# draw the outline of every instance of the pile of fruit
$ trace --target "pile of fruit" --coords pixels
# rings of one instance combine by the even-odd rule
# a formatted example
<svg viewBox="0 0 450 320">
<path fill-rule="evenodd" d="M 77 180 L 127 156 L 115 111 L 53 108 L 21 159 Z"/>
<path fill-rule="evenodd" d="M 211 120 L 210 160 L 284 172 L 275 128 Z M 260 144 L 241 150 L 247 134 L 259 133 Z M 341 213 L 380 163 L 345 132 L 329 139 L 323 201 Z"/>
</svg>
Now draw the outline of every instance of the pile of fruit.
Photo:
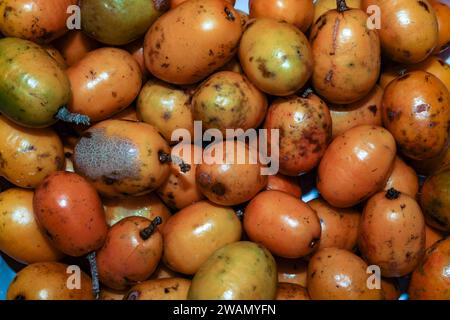
<svg viewBox="0 0 450 320">
<path fill-rule="evenodd" d="M 450 198 L 450 67 L 445 61 L 450 41 L 450 9 L 444 0 L 249 0 L 249 14 L 234 8 L 234 0 L 0 0 L 0 206 L 0 250 L 7 261 L 21 264 L 7 291 L 7 299 L 268 299 L 308 300 L 313 299 L 398 299 L 403 290 L 412 299 L 450 299 Z M 194 142 L 198 122 L 204 130 L 224 135 L 231 130 L 265 132 L 271 163 L 262 163 L 259 153 L 264 148 L 239 139 Z M 300 197 L 316 189 L 321 197 L 304 203 Z M 277 164 L 278 174 L 265 176 L 263 169 Z M 212 161 L 221 153 L 222 163 Z M 251 161 L 256 149 L 257 161 Z"/>
</svg>

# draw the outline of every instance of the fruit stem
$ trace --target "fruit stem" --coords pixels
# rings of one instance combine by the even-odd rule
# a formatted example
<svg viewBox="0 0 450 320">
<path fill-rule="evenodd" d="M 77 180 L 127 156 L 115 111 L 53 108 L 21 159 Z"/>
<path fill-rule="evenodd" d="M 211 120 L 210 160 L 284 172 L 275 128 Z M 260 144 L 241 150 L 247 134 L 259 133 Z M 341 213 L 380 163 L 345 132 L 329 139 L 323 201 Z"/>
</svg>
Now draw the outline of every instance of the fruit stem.
<svg viewBox="0 0 450 320">
<path fill-rule="evenodd" d="M 168 154 L 162 151 L 159 151 L 159 161 L 164 164 L 164 163 L 168 163 L 171 162 L 179 166 L 181 171 L 181 172 L 186 173 L 190 171 L 192 166 L 186 163 L 180 158 L 176 156 Z"/>
<path fill-rule="evenodd" d="M 73 123 L 77 125 L 90 125 L 90 119 L 88 116 L 80 114 L 70 112 L 68 108 L 64 106 L 60 108 L 55 116 L 56 119 L 66 122 L 71 123 Z"/>
<path fill-rule="evenodd" d="M 385 196 L 387 199 L 392 200 L 398 199 L 398 198 L 400 195 L 402 193 L 393 188 L 391 188 L 386 192 Z"/>
<path fill-rule="evenodd" d="M 149 226 L 144 229 L 140 231 L 140 236 L 144 241 L 149 239 L 156 229 L 156 227 L 162 223 L 162 218 L 158 216 L 151 222 L 151 223 Z"/>
<path fill-rule="evenodd" d="M 90 253 L 87 256 L 88 262 L 89 260 L 91 274 L 92 280 L 92 290 L 94 294 L 95 299 L 98 300 L 100 296 L 100 288 L 98 271 L 97 266 L 96 257 L 96 253 L 95 251 Z"/>
<path fill-rule="evenodd" d="M 337 11 L 341 13 L 350 9 L 348 7 L 345 0 L 336 0 L 337 6 Z"/>
</svg>

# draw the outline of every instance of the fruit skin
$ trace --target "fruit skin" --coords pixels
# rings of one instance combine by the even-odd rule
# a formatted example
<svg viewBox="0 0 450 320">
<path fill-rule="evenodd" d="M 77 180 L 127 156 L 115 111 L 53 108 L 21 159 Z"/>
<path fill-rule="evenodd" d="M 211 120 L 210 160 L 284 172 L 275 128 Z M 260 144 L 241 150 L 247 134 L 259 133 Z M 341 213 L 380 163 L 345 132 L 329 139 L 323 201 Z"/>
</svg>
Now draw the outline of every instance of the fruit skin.
<svg viewBox="0 0 450 320">
<path fill-rule="evenodd" d="M 349 209 L 343 209 L 335 208 L 330 205 L 324 200 L 319 198 L 308 202 L 308 204 L 316 213 L 320 221 L 321 231 L 320 241 L 317 250 L 333 247 L 352 251 L 356 245 L 357 241 L 359 226 L 361 215 L 357 210 L 351 208 Z"/>
<path fill-rule="evenodd" d="M 267 99 L 264 94 L 257 89 L 245 76 L 231 71 L 222 71 L 214 74 L 198 87 L 192 98 L 192 107 L 194 120 L 201 121 L 205 129 L 219 129 L 225 135 L 227 129 L 241 129 L 245 131 L 251 128 L 257 128 L 264 119 L 268 106 Z"/>
<path fill-rule="evenodd" d="M 109 198 L 102 199 L 105 210 L 105 215 L 108 226 L 112 226 L 124 218 L 131 216 L 140 216 L 152 220 L 159 216 L 163 220 L 157 228 L 161 231 L 164 227 L 167 221 L 171 218 L 171 214 L 169 210 L 155 193 L 150 193 L 152 194 L 135 197 L 113 198 Z"/>
<path fill-rule="evenodd" d="M 450 106 L 450 96 L 448 91 L 444 84 L 432 74 L 422 71 L 413 71 L 395 79 L 385 88 L 382 104 L 382 114 L 384 126 L 391 132 L 395 139 L 401 152 L 408 157 L 417 160 L 422 160 L 432 158 L 438 156 L 445 148 L 449 140 Z"/>
<path fill-rule="evenodd" d="M 17 186 L 24 188 L 34 188 L 48 175 L 64 168 L 64 151 L 62 143 L 56 132 L 49 128 L 40 129 L 26 128 L 20 126 L 3 116 L 0 116 L 0 147 L 0 175 L 4 177 L 9 181 Z"/>
<path fill-rule="evenodd" d="M 438 24 L 435 12 L 427 0 L 416 1 L 404 0 L 361 0 L 361 6 L 362 10 L 366 11 L 368 6 L 375 5 L 380 8 L 380 13 L 381 27 L 378 31 L 380 38 L 383 52 L 391 59 L 397 62 L 411 64 L 420 62 L 426 59 L 433 51 L 438 43 Z"/>
<path fill-rule="evenodd" d="M 313 21 L 314 7 L 312 0 L 259 0 L 250 0 L 249 5 L 250 15 L 250 19 L 257 18 L 269 18 L 282 21 L 292 24 L 299 28 L 302 32 L 306 32 Z"/>
<path fill-rule="evenodd" d="M 369 276 L 367 269 L 368 265 L 358 256 L 344 249 L 332 248 L 328 248 L 318 251 L 311 259 L 308 266 L 308 291 L 312 300 L 381 300 L 383 296 L 382 290 L 373 289 L 369 289 L 367 285 L 367 280 Z"/>
<path fill-rule="evenodd" d="M 260 243 L 277 256 L 287 258 L 300 258 L 306 256 L 312 252 L 317 248 L 321 234 L 319 219 L 313 209 L 300 200 L 290 195 L 280 191 L 264 191 L 259 194 L 250 201 L 245 210 L 244 217 L 244 229 L 249 239 L 256 243 Z"/>
<path fill-rule="evenodd" d="M 192 84 L 204 79 L 213 72 L 227 63 L 233 57 L 237 50 L 242 32 L 241 20 L 237 12 L 230 3 L 220 0 L 191 0 L 171 10 L 157 20 L 146 34 L 144 45 L 145 64 L 148 70 L 156 77 L 167 82 L 177 84 Z"/>
<path fill-rule="evenodd" d="M 336 138 L 330 145 L 326 151 L 319 165 L 317 180 L 317 187 L 323 198 L 334 207 L 343 208 L 351 207 L 364 200 L 379 191 L 384 187 L 391 172 L 394 162 L 396 153 L 396 145 L 393 136 L 384 128 L 375 126 L 363 125 L 351 129 Z"/>
<path fill-rule="evenodd" d="M 280 137 L 279 145 L 280 165 L 280 173 L 290 176 L 295 176 L 309 171 L 316 167 L 326 150 L 327 146 L 331 139 L 332 123 L 330 113 L 327 106 L 321 99 L 316 96 L 312 98 L 302 98 L 294 96 L 275 100 L 269 109 L 264 124 L 264 128 L 269 130 L 268 133 L 269 150 L 271 150 L 271 129 L 278 129 Z"/>
<path fill-rule="evenodd" d="M 250 200 L 267 185 L 267 176 L 261 174 L 262 166 L 258 160 L 257 150 L 240 141 L 227 140 L 209 145 L 204 151 L 203 162 L 197 166 L 196 173 L 196 178 L 197 184 L 205 197 L 211 201 L 220 205 L 229 206 L 240 204 Z M 233 150 L 234 147 L 234 152 L 230 153 L 226 149 Z M 222 157 L 219 156 L 222 151 Z M 241 164 L 239 160 L 243 160 Z"/>
<path fill-rule="evenodd" d="M 314 3 L 314 17 L 313 22 L 316 22 L 320 17 L 322 15 L 328 11 L 329 10 L 336 9 L 337 7 L 336 0 L 316 0 Z M 355 8 L 360 9 L 361 7 L 361 0 L 346 0 L 346 3 L 349 8 Z"/>
<path fill-rule="evenodd" d="M 163 246 L 161 233 L 155 228 L 149 238 L 143 237 L 141 232 L 153 224 L 148 218 L 136 217 L 128 217 L 120 221 L 109 229 L 104 245 L 97 253 L 97 264 L 100 281 L 107 286 L 113 289 L 120 290 L 124 290 L 129 286 L 148 279 L 156 269 L 158 265 L 162 255 Z"/>
<path fill-rule="evenodd" d="M 408 195 L 413 198 L 415 198 L 419 190 L 419 180 L 417 175 L 413 168 L 406 164 L 401 158 L 397 156 L 394 162 L 394 165 L 392 171 L 384 188 L 386 191 L 392 188 L 396 189 L 396 190 Z"/>
<path fill-rule="evenodd" d="M 186 0 L 170 0 L 170 5 L 172 10 L 173 9 L 178 6 L 184 2 L 188 1 Z M 236 0 L 224 0 L 226 1 L 233 5 L 234 7 Z"/>
<path fill-rule="evenodd" d="M 432 226 L 442 231 L 450 232 L 450 168 L 442 171 L 438 172 L 427 178 L 422 188 L 420 196 L 420 202 L 425 214 L 426 214 L 427 222 Z"/>
<path fill-rule="evenodd" d="M 365 97 L 372 90 L 379 76 L 381 63 L 380 50 L 380 41 L 377 31 L 369 29 L 367 25 L 368 15 L 360 9 L 349 9 L 342 12 L 335 10 L 328 11 L 315 22 L 311 30 L 310 39 L 314 61 L 314 70 L 312 78 L 313 85 L 317 92 L 329 102 L 340 104 L 353 103 Z"/>
<path fill-rule="evenodd" d="M 369 125 L 382 126 L 381 104 L 384 90 L 380 86 L 376 85 L 369 94 L 360 100 L 351 104 L 339 105 L 328 103 L 332 120 L 332 134 L 333 138 L 356 126 L 363 125 Z"/>
<path fill-rule="evenodd" d="M 70 15 L 67 11 L 69 6 L 77 5 L 78 0 L 5 0 L 0 3 L 0 30 L 3 35 L 11 37 L 15 37 L 24 39 L 39 43 L 48 43 L 61 36 L 68 31 L 67 24 Z"/>
<path fill-rule="evenodd" d="M 307 267 L 308 265 L 306 261 L 302 259 L 291 259 L 281 258 L 277 257 L 276 259 L 278 276 L 278 283 L 291 283 L 299 285 L 306 288 L 307 282 Z"/>
<path fill-rule="evenodd" d="M 302 88 L 310 77 L 313 69 L 313 59 L 310 45 L 304 34 L 294 26 L 289 24 L 266 18 L 261 18 L 249 22 L 245 31 L 242 37 L 239 49 L 239 57 L 241 65 L 245 73 L 252 83 L 261 90 L 272 95 L 281 96 L 289 96 Z"/>
<path fill-rule="evenodd" d="M 164 279 L 149 280 L 142 282 L 132 287 L 125 296 L 124 300 L 187 300 L 188 291 L 191 283 L 191 281 L 187 279 L 179 278 L 168 278 Z"/>
<path fill-rule="evenodd" d="M 241 223 L 233 209 L 216 205 L 207 201 L 200 201 L 181 210 L 170 219 L 166 225 L 163 232 L 164 246 L 164 252 L 163 261 L 168 267 L 177 272 L 189 275 L 195 274 L 204 262 L 218 249 L 230 243 L 236 242 L 241 239 L 242 231 Z"/>
<path fill-rule="evenodd" d="M 296 284 L 288 283 L 279 283 L 277 287 L 277 294 L 275 300 L 310 300 L 310 298 L 308 292 L 306 288 Z"/>
<path fill-rule="evenodd" d="M 71 289 L 67 286 L 69 278 L 71 274 L 67 272 L 70 266 L 61 263 L 53 262 L 42 262 L 32 264 L 19 271 L 9 287 L 7 293 L 7 300 L 94 300 L 94 296 L 92 290 L 90 277 L 82 271 L 80 271 L 80 289 Z"/>
<path fill-rule="evenodd" d="M 62 37 L 58 39 L 53 43 L 55 47 L 59 50 L 61 54 L 64 58 L 68 66 L 72 66 L 83 58 L 91 51 L 97 49 L 100 45 L 97 41 L 89 37 L 80 30 L 71 30 Z"/>
<path fill-rule="evenodd" d="M 22 126 L 36 128 L 48 127 L 56 122 L 55 116 L 60 107 L 68 103 L 71 95 L 70 83 L 66 74 L 52 57 L 41 47 L 33 42 L 16 38 L 2 38 L 0 42 L 0 113 Z"/>
<path fill-rule="evenodd" d="M 438 54 L 441 52 L 446 50 L 450 44 L 450 22 L 448 18 L 450 15 L 450 9 L 447 3 L 443 3 L 437 0 L 429 0 L 430 5 L 432 6 L 435 12 L 438 24 L 438 43 L 433 52 L 433 54 Z"/>
<path fill-rule="evenodd" d="M 77 63 L 73 65 L 67 70 L 67 74 L 70 80 L 72 91 L 72 96 L 68 106 L 70 112 L 86 115 L 90 118 L 91 122 L 97 122 L 106 119 L 128 107 L 138 95 L 140 91 L 142 83 L 142 76 L 139 65 L 131 55 L 125 50 L 114 48 L 100 48 L 89 53 Z"/>
<path fill-rule="evenodd" d="M 425 250 L 425 222 L 421 209 L 416 201 L 409 196 L 401 193 L 395 196 L 392 196 L 394 188 L 387 191 L 383 191 L 370 198 L 365 206 L 361 220 L 358 239 L 358 246 L 366 262 L 371 265 L 376 265 L 380 267 L 382 276 L 387 277 L 399 277 L 407 275 L 414 270 L 422 258 Z"/>
<path fill-rule="evenodd" d="M 153 79 L 147 82 L 142 89 L 139 94 L 137 102 L 137 110 L 138 118 L 144 122 L 149 124 L 155 126 L 164 137 L 170 144 L 174 144 L 178 141 L 172 141 L 172 135 L 175 129 L 186 129 L 193 137 L 194 131 L 194 122 L 191 105 L 191 96 L 185 91 L 176 88 L 159 80 Z"/>
<path fill-rule="evenodd" d="M 289 194 L 295 197 L 300 198 L 302 194 L 302 191 L 298 180 L 294 177 L 285 176 L 281 174 L 274 175 L 268 176 L 268 182 L 266 188 L 267 191 L 281 191 Z"/>
<path fill-rule="evenodd" d="M 33 191 L 13 188 L 0 193 L 0 232 L 0 251 L 11 257 L 15 260 L 25 264 L 48 261 L 57 261 L 63 257 L 62 253 L 55 249 L 46 237 L 37 222 L 33 210 Z"/>
<path fill-rule="evenodd" d="M 129 0 L 125 1 L 117 0 L 83 0 L 80 5 L 82 18 L 81 21 L 83 31 L 90 36 L 98 41 L 108 45 L 124 45 L 142 37 L 149 28 L 163 13 L 169 9 L 170 4 L 170 0 Z"/>
<path fill-rule="evenodd" d="M 425 244 L 426 249 L 430 248 L 432 246 L 437 242 L 442 239 L 446 237 L 445 236 L 444 232 L 441 231 L 429 226 L 426 223 L 425 229 L 426 237 L 426 246 Z"/>
<path fill-rule="evenodd" d="M 277 281 L 277 274 L 275 261 L 269 251 L 262 246 L 248 241 L 242 241 L 226 245 L 210 256 L 193 278 L 188 295 L 188 300 L 272 300 L 276 297 Z"/>
<path fill-rule="evenodd" d="M 411 279 L 408 291 L 409 296 L 411 300 L 450 300 L 450 278 L 448 274 L 448 271 L 450 267 L 450 238 L 448 237 L 436 243 L 432 247 L 427 250 L 425 257 L 413 273 Z"/>
<path fill-rule="evenodd" d="M 110 197 L 137 196 L 144 195 L 158 188 L 167 178 L 169 174 L 169 164 L 160 162 L 160 153 L 170 154 L 170 148 L 168 144 L 153 126 L 145 123 L 120 120 L 105 120 L 93 126 L 83 133 L 75 148 L 74 157 L 75 171 L 89 180 L 101 194 Z"/>
<path fill-rule="evenodd" d="M 35 192 L 33 200 L 33 206 L 36 217 L 45 234 L 46 234 L 56 248 L 69 255 L 74 256 L 81 256 L 91 252 L 100 248 L 103 244 L 107 234 L 107 225 L 105 220 L 104 211 L 101 200 L 93 186 L 80 176 L 74 173 L 59 171 L 48 176 L 38 187 Z"/>
</svg>

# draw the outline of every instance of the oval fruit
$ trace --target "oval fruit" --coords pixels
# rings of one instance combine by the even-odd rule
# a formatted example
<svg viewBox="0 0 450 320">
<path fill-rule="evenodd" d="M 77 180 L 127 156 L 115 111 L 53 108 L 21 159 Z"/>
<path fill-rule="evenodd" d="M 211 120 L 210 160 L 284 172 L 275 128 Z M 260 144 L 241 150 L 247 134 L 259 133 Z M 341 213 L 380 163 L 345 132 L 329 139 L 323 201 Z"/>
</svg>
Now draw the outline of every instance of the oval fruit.
<svg viewBox="0 0 450 320">
<path fill-rule="evenodd" d="M 351 129 L 336 138 L 330 145 L 326 151 L 319 166 L 317 181 L 317 187 L 325 200 L 332 205 L 339 208 L 351 207 L 366 199 L 384 187 L 391 171 L 395 159 L 396 149 L 395 141 L 391 134 L 383 128 L 375 126 L 362 125 Z"/>
<path fill-rule="evenodd" d="M 242 32 L 241 19 L 232 5 L 221 0 L 191 0 L 170 11 L 156 21 L 152 26 L 145 37 L 144 50 L 146 67 L 151 73 L 160 79 L 170 83 L 179 84 L 193 84 L 203 79 L 229 61 L 236 52 Z"/>
<path fill-rule="evenodd" d="M 195 274 L 204 262 L 218 249 L 225 245 L 241 240 L 242 227 L 240 222 L 233 209 L 216 205 L 206 201 L 200 201 L 181 210 L 170 219 L 166 225 L 163 232 L 164 244 L 164 254 L 163 259 L 165 264 L 170 268 L 177 272 L 190 275 Z"/>
<path fill-rule="evenodd" d="M 427 178 L 422 188 L 420 198 L 421 205 L 427 217 L 429 223 L 434 227 L 440 230 L 450 232 L 450 169 L 446 169 L 446 170 L 436 173 Z"/>
<path fill-rule="evenodd" d="M 254 242 L 261 244 L 274 254 L 281 257 L 290 258 L 298 258 L 306 256 L 316 249 L 320 239 L 320 222 L 314 211 L 306 204 L 300 200 L 288 194 L 278 191 L 263 191 L 251 200 L 245 210 L 244 217 L 244 229 L 248 237 Z"/>
<path fill-rule="evenodd" d="M 229 244 L 216 251 L 201 267 L 194 277 L 191 284 L 188 295 L 188 300 L 271 300 L 275 298 L 277 286 L 277 274 L 275 261 L 269 251 L 263 247 L 251 242 L 243 241 Z"/>
</svg>

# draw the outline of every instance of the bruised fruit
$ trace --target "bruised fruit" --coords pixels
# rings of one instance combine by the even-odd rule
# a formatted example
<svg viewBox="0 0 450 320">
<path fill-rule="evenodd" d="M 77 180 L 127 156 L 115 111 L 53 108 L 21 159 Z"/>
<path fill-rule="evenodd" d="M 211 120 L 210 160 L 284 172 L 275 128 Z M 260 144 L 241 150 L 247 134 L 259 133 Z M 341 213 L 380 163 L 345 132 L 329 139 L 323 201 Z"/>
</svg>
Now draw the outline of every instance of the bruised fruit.
<svg viewBox="0 0 450 320">
<path fill-rule="evenodd" d="M 417 202 L 409 196 L 401 193 L 394 189 L 378 193 L 370 198 L 365 207 L 362 215 L 358 241 L 358 245 L 362 255 L 370 265 L 376 265 L 380 267 L 382 276 L 389 277 L 399 277 L 404 276 L 413 271 L 423 256 L 425 248 L 425 224 L 422 212 Z"/>
<path fill-rule="evenodd" d="M 450 99 L 449 92 L 446 87 L 441 81 L 431 74 L 423 71 L 412 71 L 394 80 L 386 87 L 383 98 L 382 105 L 382 114 L 384 126 L 392 133 L 398 145 L 401 152 L 408 157 L 417 160 L 422 160 L 432 158 L 438 156 L 447 145 L 449 138 L 450 108 Z"/>
<path fill-rule="evenodd" d="M 158 189 L 157 192 L 159 196 L 164 202 L 168 206 L 173 209 L 182 209 L 187 206 L 204 199 L 204 197 L 197 184 L 196 177 L 197 164 L 195 163 L 196 155 L 197 154 L 201 155 L 203 151 L 201 146 L 185 144 L 182 142 L 172 148 L 172 154 L 177 154 L 177 156 L 187 164 L 191 166 L 189 172 L 183 172 L 178 165 L 171 163 L 170 166 L 170 174 L 168 178 Z"/>
<path fill-rule="evenodd" d="M 144 48 L 145 62 L 148 70 L 158 78 L 167 82 L 177 84 L 192 84 L 202 80 L 229 61 L 237 51 L 242 31 L 241 20 L 238 14 L 231 4 L 221 0 L 190 0 L 168 12 L 157 20 L 152 26 L 145 37 Z"/>
<path fill-rule="evenodd" d="M 317 187 L 323 198 L 334 207 L 343 208 L 351 207 L 366 199 L 384 187 L 391 172 L 394 163 L 396 152 L 396 145 L 393 136 L 384 128 L 375 126 L 363 125 L 349 130 L 335 138 L 326 151 L 318 168 Z"/>
<path fill-rule="evenodd" d="M 75 148 L 74 159 L 75 171 L 92 182 L 99 192 L 106 196 L 112 197 L 133 195 L 134 196 L 146 194 L 159 187 L 167 178 L 169 174 L 169 164 L 161 161 L 160 157 L 169 154 L 170 150 L 169 146 L 154 127 L 145 123 L 117 120 L 106 120 L 95 125 L 83 133 L 81 138 Z"/>
<path fill-rule="evenodd" d="M 132 287 L 125 296 L 124 300 L 187 300 L 188 291 L 190 286 L 191 281 L 187 279 L 179 278 L 167 278 L 165 279 L 158 279 L 145 281 L 138 284 Z"/>
<path fill-rule="evenodd" d="M 261 244 L 274 254 L 281 257 L 290 258 L 298 258 L 303 257 L 311 253 L 318 247 L 321 233 L 319 219 L 313 209 L 299 199 L 285 193 L 278 191 L 264 191 L 253 198 L 245 209 L 244 218 L 244 229 L 248 237 L 253 241 Z"/>
<path fill-rule="evenodd" d="M 120 0 L 83 0 L 80 6 L 82 19 L 81 23 L 83 31 L 93 38 L 105 44 L 112 45 L 123 45 L 131 42 L 144 35 L 148 29 L 163 13 L 169 9 L 170 4 L 170 0 L 128 0 L 124 1 Z"/>
<path fill-rule="evenodd" d="M 383 296 L 382 290 L 377 289 L 369 289 L 367 285 L 367 281 L 370 274 L 367 273 L 368 266 L 361 258 L 347 250 L 335 248 L 327 248 L 319 251 L 311 258 L 308 267 L 308 291 L 311 299 L 316 300 L 381 300 Z"/>
<path fill-rule="evenodd" d="M 312 54 L 310 45 L 304 34 L 294 26 L 283 22 L 265 18 L 261 18 L 249 22 L 245 31 L 242 37 L 239 49 L 239 56 L 240 62 L 245 73 L 252 83 L 261 90 L 272 95 L 281 96 L 287 96 L 294 93 L 303 87 L 311 75 L 313 68 Z"/>
<path fill-rule="evenodd" d="M 107 226 L 101 201 L 94 187 L 83 178 L 75 173 L 59 171 L 50 175 L 39 185 L 34 194 L 33 204 L 34 212 L 38 221 L 44 232 L 51 241 L 54 246 L 66 254 L 73 256 L 81 256 L 98 249 L 103 245 L 107 232 Z"/>
<path fill-rule="evenodd" d="M 375 85 L 379 75 L 381 62 L 380 53 L 380 42 L 377 31 L 370 29 L 367 23 L 368 17 L 366 13 L 359 9 L 352 9 L 347 7 L 344 0 L 338 0 L 338 9 L 328 11 L 315 22 L 311 30 L 310 38 L 314 62 L 314 70 L 312 79 L 313 85 L 317 92 L 329 102 L 340 104 L 352 103 L 365 97 Z"/>
<path fill-rule="evenodd" d="M 79 270 L 79 288 L 73 288 L 68 286 L 68 282 L 70 275 L 70 266 L 61 263 L 53 262 L 43 262 L 30 265 L 18 272 L 8 289 L 7 294 L 7 300 L 93 300 L 94 296 L 91 287 L 91 278 L 83 272 Z"/>
<path fill-rule="evenodd" d="M 127 217 L 116 224 L 110 229 L 106 238 L 104 246 L 97 252 L 97 264 L 100 281 L 107 286 L 113 289 L 122 290 L 141 281 L 146 280 L 156 270 L 162 255 L 163 246 L 161 233 L 156 228 L 161 222 L 161 218 L 157 217 L 152 221 L 142 217 Z"/>
<path fill-rule="evenodd" d="M 435 12 L 427 0 L 414 1 L 410 0 L 398 0 L 394 1 L 388 0 L 361 0 L 361 6 L 364 11 L 370 6 L 374 5 L 378 7 L 380 24 L 378 32 L 380 36 L 381 45 L 384 53 L 391 59 L 398 62 L 411 64 L 420 62 L 427 58 L 433 51 L 438 44 L 438 24 Z"/>
<path fill-rule="evenodd" d="M 218 204 L 229 206 L 243 203 L 251 199 L 261 190 L 267 185 L 267 176 L 262 175 L 262 166 L 259 162 L 258 155 L 258 151 L 242 142 L 229 140 L 209 145 L 204 151 L 203 162 L 197 166 L 196 173 L 196 177 L 197 183 L 202 193 L 211 201 Z"/>
<path fill-rule="evenodd" d="M 44 48 L 30 41 L 14 38 L 2 38 L 0 42 L 0 113 L 22 126 L 40 128 L 50 126 L 57 121 L 55 117 L 60 107 L 68 103 L 71 95 L 70 82 L 66 74 L 55 59 L 50 56 Z"/>
<path fill-rule="evenodd" d="M 6 0 L 0 2 L 0 31 L 6 36 L 20 38 L 39 43 L 48 43 L 64 34 L 68 30 L 67 26 L 71 12 L 70 8 L 72 8 L 79 2 L 76 0 Z"/>
<path fill-rule="evenodd" d="M 64 166 L 64 151 L 62 143 L 59 137 L 53 130 L 48 128 L 40 129 L 24 128 L 12 122 L 3 116 L 0 116 L 0 157 L 0 176 L 4 177 L 9 181 L 17 186 L 25 188 L 35 188 L 47 175 L 59 170 L 62 170 Z"/>
<path fill-rule="evenodd" d="M 245 76 L 231 71 L 223 71 L 214 74 L 201 85 L 199 87 L 192 98 L 192 109 L 195 121 L 201 121 L 204 129 L 219 129 L 224 135 L 227 129 L 241 129 L 245 131 L 251 128 L 257 128 L 264 119 L 267 109 L 267 100 L 264 94 L 259 91 Z"/>
<path fill-rule="evenodd" d="M 435 173 L 426 180 L 422 188 L 420 197 L 421 205 L 426 215 L 429 223 L 434 227 L 440 230 L 450 232 L 450 168 L 443 171 Z"/>
<path fill-rule="evenodd" d="M 276 297 L 277 281 L 277 274 L 275 260 L 268 250 L 261 246 L 251 242 L 243 241 L 226 245 L 212 254 L 195 275 L 192 281 L 188 296 L 188 300 L 272 300 Z"/>
<path fill-rule="evenodd" d="M 35 218 L 33 210 L 33 191 L 13 188 L 0 193 L 0 251 L 11 257 L 17 261 L 27 264 L 38 262 L 51 261 L 55 261 L 62 258 L 62 254 L 54 248 L 41 229 Z"/>
<path fill-rule="evenodd" d="M 256 18 L 269 18 L 289 23 L 294 25 L 299 28 L 302 32 L 306 32 L 313 21 L 314 9 L 313 1 L 311 0 L 250 0 L 249 4 L 250 16 L 251 19 Z"/>
<path fill-rule="evenodd" d="M 280 138 L 279 143 L 279 149 L 280 172 L 285 175 L 294 176 L 307 172 L 317 166 L 324 153 L 331 138 L 331 130 L 332 122 L 329 110 L 325 103 L 320 98 L 304 98 L 293 96 L 292 97 L 276 99 L 270 107 L 264 125 L 265 129 L 271 134 L 271 129 L 278 129 Z"/>
<path fill-rule="evenodd" d="M 67 73 L 70 80 L 72 91 L 72 97 L 68 106 L 71 112 L 88 116 L 92 122 L 96 122 L 106 119 L 128 107 L 138 95 L 141 88 L 142 80 L 142 75 L 138 64 L 130 54 L 122 49 L 112 48 L 101 48 L 88 53 L 84 58 L 67 70 Z"/>
</svg>

